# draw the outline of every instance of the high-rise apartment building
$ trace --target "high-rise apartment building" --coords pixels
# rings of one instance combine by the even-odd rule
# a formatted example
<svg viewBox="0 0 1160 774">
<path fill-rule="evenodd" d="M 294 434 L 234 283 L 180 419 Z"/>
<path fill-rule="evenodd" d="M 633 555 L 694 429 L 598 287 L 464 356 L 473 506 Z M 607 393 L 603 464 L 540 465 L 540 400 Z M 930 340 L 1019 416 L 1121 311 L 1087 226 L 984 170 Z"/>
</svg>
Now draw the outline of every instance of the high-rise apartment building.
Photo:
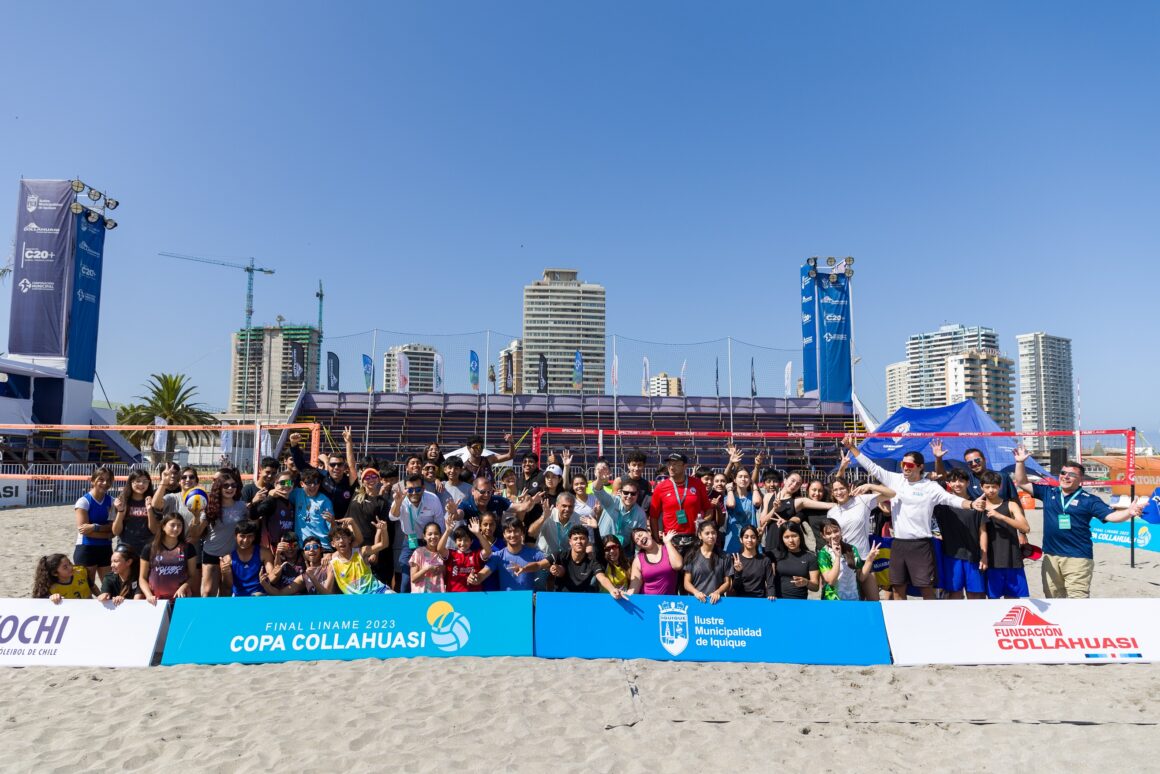
<svg viewBox="0 0 1160 774">
<path fill-rule="evenodd" d="M 652 397 L 679 397 L 684 395 L 682 382 L 679 377 L 671 376 L 665 372 L 661 372 L 649 378 L 647 389 L 647 396 Z"/>
<path fill-rule="evenodd" d="M 909 361 L 901 361 L 887 365 L 886 370 L 886 392 L 887 416 L 891 415 L 900 408 L 907 405 L 909 374 Z"/>
<path fill-rule="evenodd" d="M 436 391 L 436 361 L 437 351 L 432 345 L 415 343 L 392 346 L 384 353 L 382 391 L 390 392 L 430 393 Z M 407 363 L 407 380 L 405 388 L 400 390 L 398 382 L 400 363 Z M 400 358 L 405 356 L 405 361 Z"/>
<path fill-rule="evenodd" d="M 520 394 L 524 392 L 523 387 L 522 368 L 523 360 L 522 341 L 514 338 L 509 345 L 500 351 L 498 360 L 499 374 L 497 389 L 500 394 Z"/>
<path fill-rule="evenodd" d="M 914 408 L 928 408 L 946 405 L 946 361 L 949 356 L 973 349 L 983 351 L 999 352 L 998 336 L 994 329 L 976 326 L 966 327 L 958 324 L 942 325 L 937 331 L 911 335 L 907 341 L 906 349 L 909 368 L 908 388 L 905 405 Z"/>
<path fill-rule="evenodd" d="M 946 360 L 945 375 L 946 405 L 970 399 L 977 404 L 1005 431 L 1014 431 L 1014 361 L 994 351 L 983 351 L 972 349 L 949 356 Z"/>
<path fill-rule="evenodd" d="M 229 413 L 266 417 L 284 417 L 292 411 L 303 385 L 310 391 L 319 390 L 319 360 L 320 332 L 315 326 L 279 325 L 245 330 L 236 331 L 232 336 L 231 386 L 228 409 Z M 295 375 L 294 346 L 301 345 L 301 373 Z M 246 355 L 247 343 L 249 348 L 248 373 Z"/>
<path fill-rule="evenodd" d="M 1022 431 L 1035 432 L 1075 429 L 1075 422 L 1071 340 L 1041 332 L 1016 335 L 1019 363 L 1019 385 Z M 1027 438 L 1028 448 L 1034 452 L 1042 452 L 1054 447 L 1069 448 L 1075 443 L 1068 437 L 1038 438 Z"/>
<path fill-rule="evenodd" d="M 537 386 L 539 355 L 545 355 L 548 366 L 548 394 L 604 394 L 606 373 L 605 348 L 606 293 L 604 286 L 579 281 L 577 270 L 548 268 L 544 271 L 543 278 L 525 287 L 523 297 L 523 347 L 522 384 L 529 386 Z M 584 371 L 582 387 L 578 391 L 573 384 L 573 370 L 576 350 L 583 356 Z"/>
</svg>

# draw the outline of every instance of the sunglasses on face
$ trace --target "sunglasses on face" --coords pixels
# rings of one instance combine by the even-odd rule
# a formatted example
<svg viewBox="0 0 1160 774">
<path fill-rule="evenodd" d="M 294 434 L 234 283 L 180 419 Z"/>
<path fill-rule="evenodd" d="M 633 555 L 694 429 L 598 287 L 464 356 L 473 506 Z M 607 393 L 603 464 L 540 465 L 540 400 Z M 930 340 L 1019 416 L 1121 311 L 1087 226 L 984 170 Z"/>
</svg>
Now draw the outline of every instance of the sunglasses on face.
<svg viewBox="0 0 1160 774">
<path fill-rule="evenodd" d="M 634 497 L 638 495 L 638 492 L 629 490 L 622 490 L 621 494 L 628 497 Z"/>
<path fill-rule="evenodd" d="M 979 465 L 983 465 L 983 460 L 980 458 L 974 458 L 966 461 L 968 465 L 972 466 Z"/>
<path fill-rule="evenodd" d="M 913 462 L 904 461 L 901 462 L 901 466 L 904 470 L 908 470 L 917 468 L 917 464 Z"/>
<path fill-rule="evenodd" d="M 224 482 L 222 485 L 222 489 L 237 489 L 237 484 L 233 482 Z"/>
<path fill-rule="evenodd" d="M 408 487 L 406 490 L 407 493 L 410 494 L 420 493 L 424 491 L 422 487 Z"/>
<path fill-rule="evenodd" d="M 293 485 L 293 479 L 285 479 L 277 481 L 277 486 L 288 487 Z"/>
<path fill-rule="evenodd" d="M 1060 477 L 1076 478 L 1080 478 L 1081 474 L 1076 472 L 1070 471 L 1061 471 L 1059 474 Z"/>
<path fill-rule="evenodd" d="M 328 465 L 330 467 L 339 467 L 344 465 L 345 463 L 340 461 L 338 462 L 329 462 Z"/>
<path fill-rule="evenodd" d="M 321 545 L 317 543 L 308 543 L 303 548 L 304 551 L 308 551 L 321 550 Z"/>
<path fill-rule="evenodd" d="M 197 481 L 197 476 L 192 474 L 181 475 L 180 480 L 190 480 Z"/>
</svg>

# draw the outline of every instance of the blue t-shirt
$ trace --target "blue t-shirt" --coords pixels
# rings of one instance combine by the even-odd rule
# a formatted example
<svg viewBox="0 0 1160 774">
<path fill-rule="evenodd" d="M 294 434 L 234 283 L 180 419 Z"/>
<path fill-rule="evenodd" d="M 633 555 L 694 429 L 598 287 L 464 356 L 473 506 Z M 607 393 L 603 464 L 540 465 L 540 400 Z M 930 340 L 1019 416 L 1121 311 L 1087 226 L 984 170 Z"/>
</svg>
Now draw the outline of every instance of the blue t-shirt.
<svg viewBox="0 0 1160 774">
<path fill-rule="evenodd" d="M 1064 496 L 1059 488 L 1040 484 L 1033 484 L 1033 495 L 1043 503 L 1043 524 L 1044 530 L 1043 553 L 1055 556 L 1092 559 L 1093 553 L 1090 524 L 1093 518 L 1102 521 L 1115 510 L 1094 495 L 1082 489 L 1073 492 L 1071 497 Z M 1061 530 L 1059 523 L 1065 500 L 1067 504 L 1067 513 L 1070 520 L 1070 528 Z"/>
<path fill-rule="evenodd" d="M 314 497 L 308 496 L 304 489 L 296 488 L 291 492 L 291 500 L 295 509 L 295 531 L 299 541 L 299 546 L 303 544 L 307 537 L 316 537 L 320 540 L 324 551 L 330 552 L 329 535 L 330 525 L 323 516 L 323 512 L 330 512 L 333 517 L 334 508 L 330 498 L 320 492 Z"/>
<path fill-rule="evenodd" d="M 1145 521 L 1154 524 L 1160 523 L 1160 487 L 1157 487 L 1153 492 L 1140 517 Z"/>
<path fill-rule="evenodd" d="M 501 519 L 503 515 L 512 504 L 509 500 L 501 496 L 493 494 L 486 507 L 486 512 L 493 514 L 497 519 Z M 481 514 L 473 496 L 465 496 L 458 504 L 458 508 L 462 511 L 466 519 L 479 518 Z"/>
<path fill-rule="evenodd" d="M 73 508 L 86 511 L 88 520 L 92 524 L 100 526 L 107 526 L 110 521 L 110 512 L 114 502 L 112 497 L 106 493 L 102 501 L 98 501 L 87 491 L 77 502 Z M 94 546 L 111 546 L 112 538 L 104 538 L 92 537 L 78 533 L 77 545 Z"/>
<path fill-rule="evenodd" d="M 522 573 L 517 576 L 509 569 L 509 565 L 525 566 L 530 563 L 543 561 L 546 557 L 539 549 L 525 544 L 517 554 L 509 551 L 506 545 L 494 552 L 488 562 L 488 566 L 499 581 L 499 590 L 503 591 L 516 590 L 524 590 L 531 591 L 535 589 L 535 572 Z"/>
<path fill-rule="evenodd" d="M 754 503 L 751 496 L 741 496 L 735 494 L 735 507 L 726 509 L 726 520 L 724 536 L 723 552 L 731 554 L 740 553 L 742 549 L 740 538 L 741 531 L 747 525 L 757 526 Z"/>
</svg>

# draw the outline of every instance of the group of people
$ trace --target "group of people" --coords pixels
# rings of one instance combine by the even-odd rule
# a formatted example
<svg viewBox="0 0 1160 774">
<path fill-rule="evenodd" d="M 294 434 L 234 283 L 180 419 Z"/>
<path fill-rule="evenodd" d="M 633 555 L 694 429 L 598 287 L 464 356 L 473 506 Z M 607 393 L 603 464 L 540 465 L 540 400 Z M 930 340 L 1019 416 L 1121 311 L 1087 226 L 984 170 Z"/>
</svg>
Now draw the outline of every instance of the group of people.
<svg viewBox="0 0 1160 774">
<path fill-rule="evenodd" d="M 72 557 L 57 552 L 38 560 L 32 596 L 51 599 L 166 600 L 190 596 L 423 593 L 522 590 L 607 593 L 616 598 L 634 594 L 686 594 L 711 604 L 725 596 L 833 600 L 879 600 L 884 585 L 893 599 L 1021 597 L 1029 593 L 1023 565 L 1030 527 L 1018 500 L 1021 489 L 1044 503 L 1043 583 L 1046 596 L 1087 597 L 1093 572 L 1090 520 L 1121 521 L 1139 514 L 1139 505 L 1117 511 L 1081 487 L 1083 467 L 1071 461 L 1063 466 L 1058 486 L 1030 482 L 1025 468 L 1028 452 L 1018 448 L 1013 479 L 988 469 L 981 450 L 967 450 L 963 467 L 945 467 L 942 443 L 931 444 L 936 468 L 928 475 L 923 454 L 911 452 L 902 459 L 900 473 L 886 470 L 860 453 L 852 435 L 842 441 L 849 453 L 827 483 L 765 467 L 761 453 L 747 470 L 742 452 L 731 445 L 725 470 L 690 469 L 686 455 L 672 452 L 654 477 L 646 475 L 647 457 L 637 451 L 627 457 L 625 474 L 615 478 L 606 459 L 596 460 L 589 478 L 568 453 L 550 454 L 542 471 L 538 454 L 517 455 L 511 436 L 503 454 L 486 454 L 482 437 L 468 439 L 465 456 L 445 456 L 434 442 L 404 460 L 401 469 L 372 458 L 356 460 L 349 427 L 343 431 L 344 452 L 308 460 L 296 434 L 281 459 L 266 457 L 249 483 L 233 467 L 223 467 L 204 485 L 196 468 L 167 464 L 155 482 L 148 470 L 134 469 L 114 496 L 112 474 L 103 467 L 93 471 L 90 490 L 75 503 L 77 541 Z M 860 466 L 874 482 L 856 485 L 845 476 L 851 463 Z M 891 540 L 887 571 L 876 568 L 885 537 Z"/>
</svg>

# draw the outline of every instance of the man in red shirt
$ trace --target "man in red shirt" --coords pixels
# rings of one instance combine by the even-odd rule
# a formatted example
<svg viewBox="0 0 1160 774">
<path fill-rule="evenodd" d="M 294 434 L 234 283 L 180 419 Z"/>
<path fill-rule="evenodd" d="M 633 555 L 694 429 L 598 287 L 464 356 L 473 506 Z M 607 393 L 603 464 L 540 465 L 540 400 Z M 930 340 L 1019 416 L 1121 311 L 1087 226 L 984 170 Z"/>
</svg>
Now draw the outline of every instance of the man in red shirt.
<svg viewBox="0 0 1160 774">
<path fill-rule="evenodd" d="M 681 453 L 672 453 L 667 457 L 668 479 L 657 484 L 653 491 L 649 508 L 649 517 L 654 536 L 658 537 L 669 531 L 678 533 L 673 544 L 682 551 L 696 543 L 696 523 L 711 507 L 709 495 L 702 481 L 687 475 L 687 458 Z"/>
</svg>

